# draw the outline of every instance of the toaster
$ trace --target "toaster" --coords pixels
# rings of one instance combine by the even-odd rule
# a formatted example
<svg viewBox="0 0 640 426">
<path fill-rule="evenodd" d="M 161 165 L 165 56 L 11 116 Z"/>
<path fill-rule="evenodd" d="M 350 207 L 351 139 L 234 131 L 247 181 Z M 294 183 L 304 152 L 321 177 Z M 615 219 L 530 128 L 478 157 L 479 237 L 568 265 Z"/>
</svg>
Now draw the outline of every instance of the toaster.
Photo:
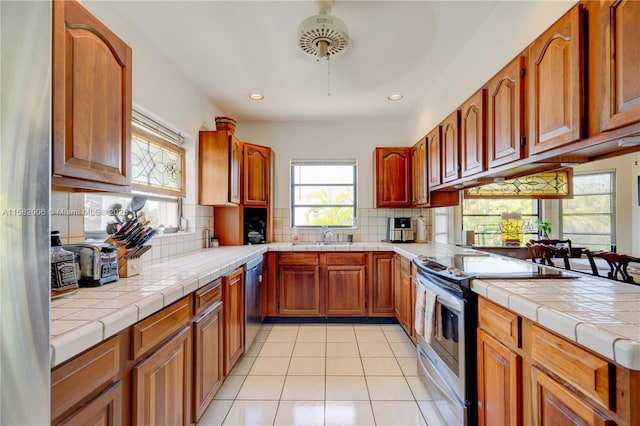
<svg viewBox="0 0 640 426">
<path fill-rule="evenodd" d="M 111 244 L 100 242 L 86 242 L 64 245 L 63 247 L 67 250 L 75 253 L 75 260 L 79 286 L 84 287 L 94 287 L 103 285 L 103 284 L 119 280 L 118 269 L 118 247 Z"/>
</svg>

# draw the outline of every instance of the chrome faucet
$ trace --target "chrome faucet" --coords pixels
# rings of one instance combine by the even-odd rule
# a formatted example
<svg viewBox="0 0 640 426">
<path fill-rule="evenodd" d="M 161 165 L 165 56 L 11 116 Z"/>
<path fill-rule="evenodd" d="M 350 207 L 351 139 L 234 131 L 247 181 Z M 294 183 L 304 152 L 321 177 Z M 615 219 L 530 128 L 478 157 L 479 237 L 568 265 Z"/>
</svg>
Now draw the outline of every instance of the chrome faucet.
<svg viewBox="0 0 640 426">
<path fill-rule="evenodd" d="M 321 243 L 325 243 L 327 237 L 333 237 L 334 235 L 334 231 L 327 226 L 326 225 L 322 227 L 321 236 Z"/>
</svg>

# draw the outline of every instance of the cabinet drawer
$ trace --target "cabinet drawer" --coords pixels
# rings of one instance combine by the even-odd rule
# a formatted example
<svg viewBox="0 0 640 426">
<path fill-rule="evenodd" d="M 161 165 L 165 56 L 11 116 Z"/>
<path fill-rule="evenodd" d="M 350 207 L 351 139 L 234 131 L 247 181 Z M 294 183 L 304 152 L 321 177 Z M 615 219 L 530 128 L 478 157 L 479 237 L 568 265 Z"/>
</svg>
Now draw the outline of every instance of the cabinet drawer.
<svg viewBox="0 0 640 426">
<path fill-rule="evenodd" d="M 334 253 L 320 253 L 320 263 L 330 265 L 362 265 L 366 264 L 366 254 L 358 252 L 359 253 L 353 253 L 338 252 Z"/>
<path fill-rule="evenodd" d="M 295 264 L 318 265 L 318 253 L 279 253 L 278 260 L 279 264 Z"/>
<path fill-rule="evenodd" d="M 615 368 L 613 364 L 537 326 L 533 325 L 532 330 L 532 357 L 533 361 L 544 367 L 606 408 L 614 409 L 615 381 Z"/>
<path fill-rule="evenodd" d="M 189 324 L 191 313 L 191 297 L 187 296 L 144 320 L 136 324 L 132 328 L 133 339 L 132 346 L 132 359 L 136 359 L 143 354 L 157 345 L 183 327 Z"/>
<path fill-rule="evenodd" d="M 521 326 L 519 316 L 483 298 L 478 298 L 478 316 L 479 326 L 495 336 L 500 341 L 507 346 L 513 348 L 517 348 L 521 347 Z"/>
<path fill-rule="evenodd" d="M 194 311 L 195 315 L 199 315 L 215 303 L 222 300 L 222 279 L 220 278 L 195 291 L 194 304 Z"/>
<path fill-rule="evenodd" d="M 51 371 L 51 419 L 54 420 L 84 399 L 107 384 L 115 380 L 120 370 L 120 343 L 117 335 L 103 343 L 63 365 Z"/>
</svg>

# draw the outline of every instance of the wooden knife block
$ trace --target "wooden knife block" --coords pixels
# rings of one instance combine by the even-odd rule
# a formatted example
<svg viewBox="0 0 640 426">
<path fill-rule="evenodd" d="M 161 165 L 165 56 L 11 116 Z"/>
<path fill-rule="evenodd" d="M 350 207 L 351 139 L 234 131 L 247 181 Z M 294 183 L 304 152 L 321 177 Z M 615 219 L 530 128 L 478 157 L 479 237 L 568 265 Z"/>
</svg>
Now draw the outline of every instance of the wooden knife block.
<svg viewBox="0 0 640 426">
<path fill-rule="evenodd" d="M 141 257 L 126 259 L 125 257 L 129 252 L 130 250 L 125 248 L 127 247 L 118 241 L 109 238 L 105 241 L 115 245 L 119 247 L 118 254 L 118 273 L 120 278 L 126 278 L 137 275 L 142 271 L 142 261 Z"/>
</svg>

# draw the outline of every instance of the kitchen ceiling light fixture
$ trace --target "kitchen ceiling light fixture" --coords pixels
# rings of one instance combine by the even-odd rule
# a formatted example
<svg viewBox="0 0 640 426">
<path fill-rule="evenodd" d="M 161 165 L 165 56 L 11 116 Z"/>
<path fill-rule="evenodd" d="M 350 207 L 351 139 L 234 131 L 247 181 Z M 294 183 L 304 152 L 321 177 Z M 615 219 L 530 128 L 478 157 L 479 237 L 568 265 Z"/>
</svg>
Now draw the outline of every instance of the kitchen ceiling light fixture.
<svg viewBox="0 0 640 426">
<path fill-rule="evenodd" d="M 403 97 L 403 95 L 399 94 L 392 94 L 388 96 L 388 100 L 393 101 L 401 100 Z"/>
<path fill-rule="evenodd" d="M 256 101 L 265 99 L 263 98 L 265 97 L 261 94 L 257 93 L 251 93 L 247 96 L 252 100 L 256 100 Z"/>
<path fill-rule="evenodd" d="M 318 14 L 305 19 L 298 25 L 298 44 L 303 51 L 315 57 L 317 62 L 323 58 L 327 60 L 328 90 L 328 96 L 330 96 L 330 66 L 329 62 L 331 57 L 336 58 L 345 53 L 349 39 L 347 26 L 342 20 L 334 16 L 330 15 L 335 1 L 333 0 L 313 0 L 318 8 Z"/>
</svg>

